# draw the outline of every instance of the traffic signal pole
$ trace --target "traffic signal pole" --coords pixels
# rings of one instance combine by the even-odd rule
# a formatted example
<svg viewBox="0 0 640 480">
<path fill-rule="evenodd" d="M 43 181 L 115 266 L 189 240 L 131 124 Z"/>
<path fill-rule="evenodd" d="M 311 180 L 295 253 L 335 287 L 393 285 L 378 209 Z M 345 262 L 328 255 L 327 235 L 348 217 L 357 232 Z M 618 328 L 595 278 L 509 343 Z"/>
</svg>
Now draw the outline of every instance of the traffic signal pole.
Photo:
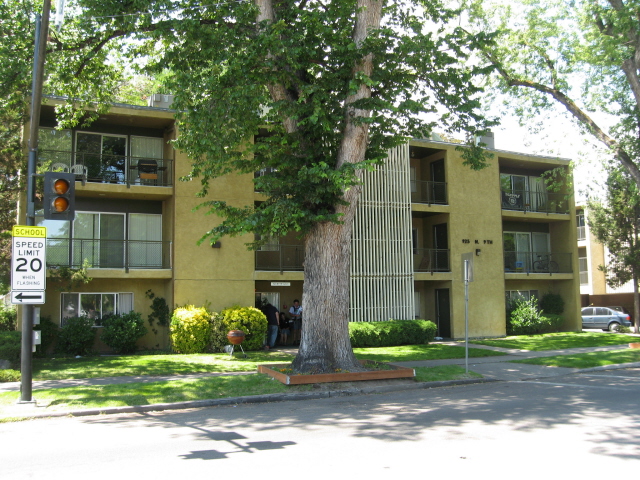
<svg viewBox="0 0 640 480">
<path fill-rule="evenodd" d="M 27 167 L 27 226 L 35 226 L 35 195 L 38 140 L 44 73 L 44 68 L 51 4 L 51 0 L 44 0 L 42 15 L 36 16 L 35 43 L 32 82 L 29 148 Z M 23 306 L 22 315 L 21 371 L 21 393 L 19 403 L 33 403 L 32 392 L 32 359 L 33 337 L 33 326 L 34 306 L 28 304 Z"/>
</svg>

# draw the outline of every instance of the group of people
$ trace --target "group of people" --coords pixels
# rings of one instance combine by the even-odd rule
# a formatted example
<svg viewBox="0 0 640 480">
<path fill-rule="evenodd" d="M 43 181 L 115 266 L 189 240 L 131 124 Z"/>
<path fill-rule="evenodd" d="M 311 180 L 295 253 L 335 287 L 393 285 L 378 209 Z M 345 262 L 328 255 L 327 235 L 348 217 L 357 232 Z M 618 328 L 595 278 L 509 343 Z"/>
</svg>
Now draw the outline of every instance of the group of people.
<svg viewBox="0 0 640 480">
<path fill-rule="evenodd" d="M 290 309 L 285 303 L 281 312 L 276 307 L 269 303 L 262 307 L 261 309 L 267 318 L 268 323 L 267 332 L 267 340 L 264 348 L 267 350 L 275 347 L 277 341 L 279 345 L 289 345 L 290 340 L 292 345 L 300 344 L 302 324 L 302 307 L 298 299 L 295 299 Z"/>
</svg>

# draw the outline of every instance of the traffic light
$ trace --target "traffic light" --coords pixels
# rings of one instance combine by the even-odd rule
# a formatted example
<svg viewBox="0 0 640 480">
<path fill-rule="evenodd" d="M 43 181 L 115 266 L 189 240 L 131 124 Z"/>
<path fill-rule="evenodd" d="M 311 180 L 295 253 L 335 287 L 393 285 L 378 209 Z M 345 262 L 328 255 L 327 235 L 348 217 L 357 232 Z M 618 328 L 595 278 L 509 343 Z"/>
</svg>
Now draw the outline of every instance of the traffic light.
<svg viewBox="0 0 640 480">
<path fill-rule="evenodd" d="M 44 178 L 44 218 L 51 220 L 66 220 L 73 221 L 75 216 L 75 173 L 50 172 L 46 172 Z"/>
</svg>

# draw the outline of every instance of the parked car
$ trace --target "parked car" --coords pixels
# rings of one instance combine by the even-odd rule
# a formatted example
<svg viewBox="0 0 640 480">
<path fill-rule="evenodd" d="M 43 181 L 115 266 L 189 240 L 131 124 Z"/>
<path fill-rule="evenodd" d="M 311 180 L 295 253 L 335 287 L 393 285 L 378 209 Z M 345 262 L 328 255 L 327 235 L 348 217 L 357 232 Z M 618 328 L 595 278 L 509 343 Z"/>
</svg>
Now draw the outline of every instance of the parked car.
<svg viewBox="0 0 640 480">
<path fill-rule="evenodd" d="M 630 321 L 630 315 L 626 313 L 619 311 L 609 307 L 591 307 L 583 307 L 581 311 L 582 319 L 582 328 L 598 328 L 611 331 L 617 331 L 621 325 L 629 327 L 632 325 Z"/>
<path fill-rule="evenodd" d="M 630 311 L 626 308 L 622 306 L 608 306 L 606 307 L 620 312 L 622 312 L 628 314 L 630 318 L 629 317 L 629 321 L 633 324 L 633 317 Z"/>
</svg>

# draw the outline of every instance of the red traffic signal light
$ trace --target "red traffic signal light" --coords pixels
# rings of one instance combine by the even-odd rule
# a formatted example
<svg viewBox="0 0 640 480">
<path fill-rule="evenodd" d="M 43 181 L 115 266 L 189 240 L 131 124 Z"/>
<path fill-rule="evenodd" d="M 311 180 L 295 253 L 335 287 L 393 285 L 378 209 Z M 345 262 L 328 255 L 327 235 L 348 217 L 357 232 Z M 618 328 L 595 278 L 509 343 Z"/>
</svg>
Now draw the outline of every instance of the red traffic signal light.
<svg viewBox="0 0 640 480">
<path fill-rule="evenodd" d="M 71 173 L 50 172 L 46 172 L 44 186 L 44 218 L 54 220 L 73 220 L 75 216 L 74 206 L 75 188 L 75 174 Z"/>
</svg>

